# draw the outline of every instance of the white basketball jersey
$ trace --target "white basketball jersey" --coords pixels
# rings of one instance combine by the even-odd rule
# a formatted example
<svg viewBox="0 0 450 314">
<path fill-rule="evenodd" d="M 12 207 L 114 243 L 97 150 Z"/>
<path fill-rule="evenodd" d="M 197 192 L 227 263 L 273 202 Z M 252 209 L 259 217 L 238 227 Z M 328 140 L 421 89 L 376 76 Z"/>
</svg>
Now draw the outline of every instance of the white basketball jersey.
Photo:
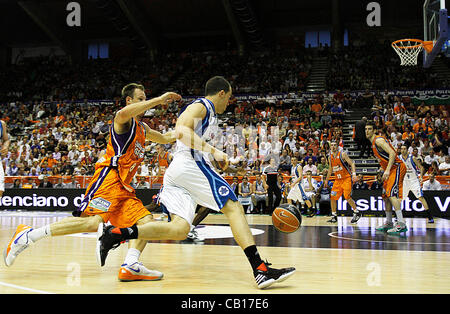
<svg viewBox="0 0 450 314">
<path fill-rule="evenodd" d="M 214 137 L 218 135 L 219 130 L 217 122 L 217 118 L 214 106 L 212 102 L 205 98 L 198 98 L 193 102 L 185 107 L 181 110 L 180 114 L 190 105 L 194 103 L 200 103 L 204 105 L 207 111 L 206 115 L 203 119 L 198 121 L 194 121 L 195 133 L 202 139 L 207 142 L 211 141 Z M 193 157 L 198 158 L 200 161 L 202 157 L 207 161 L 209 161 L 208 153 L 202 152 L 200 151 L 200 147 L 197 151 L 186 145 L 179 140 L 177 140 L 175 154 L 180 153 L 186 154 L 187 153 Z M 200 145 L 200 143 L 196 144 Z"/>
<path fill-rule="evenodd" d="M 406 166 L 407 169 L 406 176 L 407 179 L 419 179 L 420 173 L 419 169 L 415 163 L 413 159 L 412 153 L 411 155 L 410 153 L 406 159 L 404 159 L 402 155 L 399 156 Z"/>
<path fill-rule="evenodd" d="M 301 167 L 300 164 L 297 164 L 296 166 L 291 169 L 291 176 L 294 182 L 298 177 L 299 179 L 300 175 L 299 171 L 302 171 L 302 169 L 298 169 Z"/>
</svg>

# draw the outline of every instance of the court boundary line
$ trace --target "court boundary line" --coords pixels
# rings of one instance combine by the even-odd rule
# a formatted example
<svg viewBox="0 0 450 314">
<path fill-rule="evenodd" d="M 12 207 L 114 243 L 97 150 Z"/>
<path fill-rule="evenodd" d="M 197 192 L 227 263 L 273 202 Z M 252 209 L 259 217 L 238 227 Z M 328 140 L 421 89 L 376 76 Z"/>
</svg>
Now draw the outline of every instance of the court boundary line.
<svg viewBox="0 0 450 314">
<path fill-rule="evenodd" d="M 47 291 L 40 290 L 26 287 L 17 285 L 4 282 L 0 281 L 0 286 L 4 286 L 17 289 L 33 292 L 41 294 L 55 294 L 55 293 Z"/>
<path fill-rule="evenodd" d="M 334 233 L 338 233 L 340 231 L 334 231 L 336 232 L 332 232 L 328 233 L 328 237 L 329 236 L 336 239 L 347 240 L 351 241 L 366 242 L 386 243 L 416 245 L 450 245 L 450 243 L 432 242 L 409 242 L 411 241 L 404 242 L 392 241 L 386 240 L 388 241 L 378 240 L 371 240 L 365 239 L 351 238 L 334 235 Z"/>
</svg>

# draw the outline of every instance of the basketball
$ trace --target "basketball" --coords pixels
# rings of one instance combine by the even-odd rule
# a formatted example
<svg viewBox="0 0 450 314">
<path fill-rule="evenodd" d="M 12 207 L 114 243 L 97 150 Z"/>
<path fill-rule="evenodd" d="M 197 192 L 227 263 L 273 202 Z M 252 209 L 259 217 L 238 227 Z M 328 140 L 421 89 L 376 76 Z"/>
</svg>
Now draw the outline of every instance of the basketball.
<svg viewBox="0 0 450 314">
<path fill-rule="evenodd" d="M 291 233 L 296 231 L 300 227 L 302 219 L 300 213 L 296 207 L 292 205 L 288 204 L 282 204 L 274 209 L 272 216 L 272 223 L 275 228 L 279 231 L 285 233 Z"/>
</svg>

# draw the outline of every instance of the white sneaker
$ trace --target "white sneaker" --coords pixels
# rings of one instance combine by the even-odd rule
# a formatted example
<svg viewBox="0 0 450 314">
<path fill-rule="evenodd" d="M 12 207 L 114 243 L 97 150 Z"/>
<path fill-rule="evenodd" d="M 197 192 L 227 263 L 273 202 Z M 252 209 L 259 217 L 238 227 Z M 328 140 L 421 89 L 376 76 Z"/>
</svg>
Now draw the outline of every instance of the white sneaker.
<svg viewBox="0 0 450 314">
<path fill-rule="evenodd" d="M 28 233 L 33 229 L 29 226 L 22 224 L 20 224 L 17 228 L 15 233 L 5 249 L 3 253 L 5 265 L 9 267 L 13 264 L 17 256 L 31 244 L 34 242 L 28 237 Z"/>
<path fill-rule="evenodd" d="M 192 230 L 188 233 L 187 238 L 188 239 L 195 242 L 202 242 L 206 239 L 202 237 L 198 235 L 198 234 L 195 230 L 194 228 L 193 230 Z"/>
<path fill-rule="evenodd" d="M 150 270 L 146 268 L 141 262 L 136 262 L 130 265 L 122 264 L 117 278 L 121 281 L 152 281 L 159 280 L 163 278 L 163 273 L 155 270 Z"/>
</svg>

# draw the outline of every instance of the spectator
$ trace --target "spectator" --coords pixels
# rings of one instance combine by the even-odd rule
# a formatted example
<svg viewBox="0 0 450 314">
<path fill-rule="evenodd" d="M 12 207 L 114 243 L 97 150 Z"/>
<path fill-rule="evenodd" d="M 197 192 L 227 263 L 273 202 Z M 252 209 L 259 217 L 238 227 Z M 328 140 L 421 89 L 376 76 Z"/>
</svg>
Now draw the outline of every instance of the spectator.
<svg viewBox="0 0 450 314">
<path fill-rule="evenodd" d="M 262 168 L 261 161 L 260 159 L 256 159 L 252 165 L 250 166 L 252 167 L 250 167 L 253 174 L 254 175 L 258 173 L 261 173 L 263 169 Z"/>
<path fill-rule="evenodd" d="M 34 181 L 26 177 L 25 176 L 22 180 L 22 183 L 21 188 L 28 189 L 32 189 L 36 188 L 36 185 Z"/>
<path fill-rule="evenodd" d="M 6 168 L 5 174 L 8 176 L 17 176 L 19 169 L 17 166 L 15 161 L 11 161 L 9 166 L 7 167 Z"/>
<path fill-rule="evenodd" d="M 136 185 L 136 189 L 150 189 L 150 183 L 147 181 L 145 176 L 141 176 L 140 179 Z"/>
<path fill-rule="evenodd" d="M 320 159 L 320 163 L 317 166 L 317 173 L 323 173 L 324 170 L 328 170 L 329 166 L 327 160 L 328 159 L 324 156 L 323 155 Z"/>
<path fill-rule="evenodd" d="M 435 175 L 439 175 L 441 174 L 440 171 L 438 161 L 433 161 L 430 167 L 429 167 L 427 172 L 431 174 L 434 173 Z"/>
<path fill-rule="evenodd" d="M 425 181 L 423 184 L 423 190 L 442 190 L 442 188 L 440 182 L 435 179 L 435 174 L 433 173 L 429 175 L 429 180 Z"/>
<path fill-rule="evenodd" d="M 353 189 L 356 190 L 367 190 L 369 189 L 368 184 L 364 182 L 363 175 L 359 174 L 358 176 L 358 180 L 353 184 Z"/>
<path fill-rule="evenodd" d="M 312 175 L 317 175 L 317 167 L 315 166 L 313 162 L 313 158 L 309 158 L 308 160 L 307 158 L 307 163 L 303 168 L 303 174 L 306 175 L 308 171 L 311 172 Z"/>
<path fill-rule="evenodd" d="M 280 157 L 280 161 L 279 168 L 280 168 L 284 171 L 289 171 L 291 168 L 291 158 L 288 154 L 287 150 L 285 149 L 283 149 L 282 154 Z"/>
<path fill-rule="evenodd" d="M 53 188 L 53 184 L 48 180 L 48 176 L 41 176 L 43 175 L 39 176 L 39 180 L 41 180 L 40 185 L 39 183 L 39 188 Z"/>
<path fill-rule="evenodd" d="M 252 196 L 253 192 L 253 188 L 251 184 L 249 183 L 248 178 L 247 176 L 243 176 L 242 181 L 238 186 L 238 199 L 240 203 L 244 206 L 244 210 L 248 213 L 252 212 L 253 210 Z"/>
<path fill-rule="evenodd" d="M 15 179 L 13 183 L 12 189 L 13 188 L 21 188 L 22 186 L 21 180 L 19 179 Z"/>
<path fill-rule="evenodd" d="M 29 173 L 28 172 L 28 176 L 39 176 L 39 173 L 36 168 L 32 167 Z"/>
<path fill-rule="evenodd" d="M 429 155 L 425 156 L 425 160 L 424 158 L 425 163 L 431 166 L 431 165 L 433 162 L 434 161 L 439 162 L 439 156 L 436 155 L 434 151 L 435 150 L 431 150 L 429 153 Z"/>
<path fill-rule="evenodd" d="M 294 137 L 294 133 L 292 132 L 290 133 L 289 133 L 287 138 L 285 140 L 283 146 L 283 150 L 287 144 L 290 147 L 291 151 L 296 149 L 295 148 L 296 141 Z"/>
<path fill-rule="evenodd" d="M 239 168 L 243 166 L 245 161 L 243 156 L 239 156 L 237 155 L 237 151 L 235 150 L 233 154 L 233 157 L 229 158 L 229 162 L 230 166 L 237 167 Z M 227 172 L 225 170 L 225 173 L 229 175 L 233 173 Z"/>
<path fill-rule="evenodd" d="M 239 180 L 237 176 L 233 176 L 232 183 L 231 185 L 230 185 L 232 189 L 235 193 L 237 195 L 239 194 L 238 191 Z"/>
<path fill-rule="evenodd" d="M 450 155 L 446 155 L 445 157 L 445 161 L 439 165 L 440 175 L 449 175 L 450 173 Z"/>
<path fill-rule="evenodd" d="M 376 177 L 376 181 L 373 182 L 370 187 L 370 190 L 382 190 L 383 186 L 383 178 L 382 180 L 383 171 L 380 169 L 377 173 Z"/>
<path fill-rule="evenodd" d="M 60 176 L 57 180 L 58 183 L 54 184 L 53 187 L 53 188 L 57 188 L 58 189 L 60 188 L 64 188 L 63 178 L 61 177 Z"/>
<path fill-rule="evenodd" d="M 254 181 L 252 191 L 253 189 L 253 198 L 254 210 L 258 213 L 264 213 L 266 212 L 266 208 L 268 204 L 268 187 L 261 173 L 257 173 L 256 176 L 256 180 Z"/>
<path fill-rule="evenodd" d="M 304 162 L 308 164 L 309 163 L 309 159 L 312 159 L 312 164 L 316 164 L 318 160 L 316 156 L 315 157 L 313 149 L 308 148 L 307 153 L 304 157 Z"/>
</svg>

